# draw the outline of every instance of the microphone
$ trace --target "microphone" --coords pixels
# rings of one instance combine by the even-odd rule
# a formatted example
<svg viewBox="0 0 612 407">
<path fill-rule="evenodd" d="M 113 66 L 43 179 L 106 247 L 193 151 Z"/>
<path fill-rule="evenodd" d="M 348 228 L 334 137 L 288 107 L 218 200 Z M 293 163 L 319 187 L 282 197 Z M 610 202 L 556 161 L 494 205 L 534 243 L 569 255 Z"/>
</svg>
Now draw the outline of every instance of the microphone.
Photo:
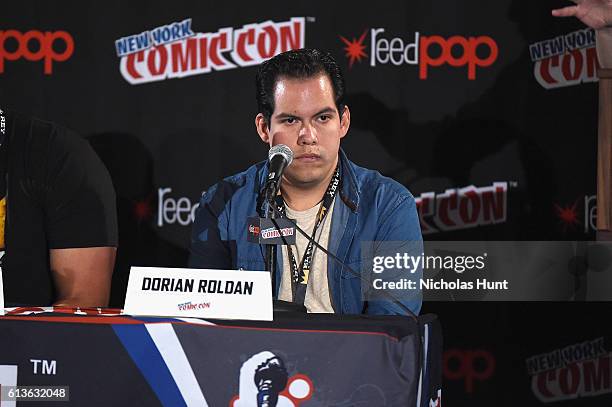
<svg viewBox="0 0 612 407">
<path fill-rule="evenodd" d="M 289 147 L 283 144 L 279 144 L 272 147 L 269 151 L 268 158 L 269 156 L 269 171 L 268 178 L 265 185 L 265 196 L 267 202 L 271 202 L 277 194 L 280 186 L 280 182 L 284 171 L 291 163 L 293 159 L 293 153 Z"/>
</svg>

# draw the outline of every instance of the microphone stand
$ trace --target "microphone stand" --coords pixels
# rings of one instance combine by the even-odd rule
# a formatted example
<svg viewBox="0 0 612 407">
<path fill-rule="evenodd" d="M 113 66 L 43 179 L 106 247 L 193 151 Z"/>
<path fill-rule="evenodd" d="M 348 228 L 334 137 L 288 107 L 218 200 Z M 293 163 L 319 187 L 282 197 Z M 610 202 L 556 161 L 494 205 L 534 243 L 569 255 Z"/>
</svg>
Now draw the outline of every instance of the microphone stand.
<svg viewBox="0 0 612 407">
<path fill-rule="evenodd" d="M 277 253 L 277 245 L 273 244 L 267 244 L 266 247 L 266 260 L 265 258 L 266 268 L 270 274 L 271 282 L 272 296 L 274 299 L 274 295 L 276 283 L 277 265 L 276 261 Z M 265 218 L 272 219 L 276 219 L 276 212 L 272 209 L 271 211 L 271 206 L 274 205 L 273 198 L 268 199 L 266 195 L 266 203 Z"/>
<path fill-rule="evenodd" d="M 266 270 L 270 273 L 272 296 L 273 299 L 274 297 L 277 276 L 280 275 L 277 271 L 278 267 L 277 260 L 277 256 L 278 244 L 266 244 L 266 251 L 265 262 Z M 280 217 L 274 201 L 275 194 L 270 194 L 266 196 L 266 203 L 264 215 L 266 219 L 270 219 L 274 226 L 281 236 L 282 241 L 287 245 L 288 243 L 282 235 L 281 230 L 276 220 Z M 274 313 L 292 313 L 305 314 L 307 311 L 305 306 L 296 304 L 282 300 L 276 299 L 273 302 Z"/>
</svg>

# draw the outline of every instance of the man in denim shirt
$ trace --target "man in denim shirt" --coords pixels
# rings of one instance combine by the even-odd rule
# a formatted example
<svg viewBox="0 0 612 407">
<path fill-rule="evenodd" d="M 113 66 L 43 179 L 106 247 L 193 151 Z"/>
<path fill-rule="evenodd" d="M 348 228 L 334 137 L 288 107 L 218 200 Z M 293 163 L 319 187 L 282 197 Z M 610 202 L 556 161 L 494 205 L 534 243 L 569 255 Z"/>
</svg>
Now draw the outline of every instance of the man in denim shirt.
<svg viewBox="0 0 612 407">
<path fill-rule="evenodd" d="M 343 102 L 344 82 L 340 69 L 331 56 L 312 49 L 303 49 L 283 53 L 261 64 L 256 77 L 258 112 L 255 123 L 260 139 L 270 146 L 285 144 L 293 151 L 294 159 L 284 172 L 277 202 L 285 211 L 287 217 L 293 219 L 321 245 L 341 259 L 353 272 L 325 254 L 315 246 L 309 247 L 308 240 L 298 234 L 295 245 L 282 247 L 277 256 L 278 274 L 274 290 L 276 298 L 304 304 L 309 312 L 332 312 L 344 314 L 417 314 L 422 306 L 418 286 L 421 270 L 402 270 L 394 278 L 399 281 L 404 277 L 418 283 L 413 290 L 387 290 L 395 298 L 365 295 L 362 285 L 368 288 L 370 276 L 362 275 L 362 243 L 377 242 L 403 242 L 415 256 L 421 254 L 422 240 L 414 197 L 402 185 L 373 171 L 360 167 L 349 161 L 340 145 L 340 140 L 347 134 L 350 123 L 350 110 Z M 190 268 L 265 270 L 265 248 L 247 241 L 247 221 L 249 217 L 262 215 L 262 191 L 268 175 L 267 162 L 261 162 L 240 173 L 222 180 L 203 194 L 192 231 Z"/>
</svg>

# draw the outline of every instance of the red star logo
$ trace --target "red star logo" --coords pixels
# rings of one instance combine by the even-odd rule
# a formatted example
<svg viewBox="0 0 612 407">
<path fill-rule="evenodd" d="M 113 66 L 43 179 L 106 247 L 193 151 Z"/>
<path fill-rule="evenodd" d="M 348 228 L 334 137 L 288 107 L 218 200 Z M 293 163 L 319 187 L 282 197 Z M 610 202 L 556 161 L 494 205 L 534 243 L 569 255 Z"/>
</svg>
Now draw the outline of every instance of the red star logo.
<svg viewBox="0 0 612 407">
<path fill-rule="evenodd" d="M 149 218 L 153 215 L 153 210 L 150 203 L 150 197 L 143 200 L 135 202 L 133 208 L 133 213 L 137 221 L 141 222 Z"/>
<path fill-rule="evenodd" d="M 564 232 L 566 231 L 567 227 L 572 227 L 576 225 L 580 224 L 577 213 L 577 208 L 578 200 L 571 206 L 561 207 L 555 204 L 555 211 L 562 223 Z"/>
<path fill-rule="evenodd" d="M 361 62 L 362 58 L 367 58 L 368 56 L 364 51 L 366 47 L 363 44 L 363 42 L 367 33 L 367 28 L 358 39 L 355 38 L 351 41 L 342 36 L 339 36 L 340 38 L 347 46 L 343 49 L 346 51 L 346 55 L 349 59 L 349 67 L 350 69 L 355 61 Z"/>
</svg>

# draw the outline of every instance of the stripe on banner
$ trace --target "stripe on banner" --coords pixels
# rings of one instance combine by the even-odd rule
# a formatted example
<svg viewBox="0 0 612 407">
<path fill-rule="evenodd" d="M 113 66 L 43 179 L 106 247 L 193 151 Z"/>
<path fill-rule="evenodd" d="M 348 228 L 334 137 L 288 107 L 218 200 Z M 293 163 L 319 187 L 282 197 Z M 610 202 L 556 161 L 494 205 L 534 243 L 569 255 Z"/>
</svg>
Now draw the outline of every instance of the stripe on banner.
<svg viewBox="0 0 612 407">
<path fill-rule="evenodd" d="M 165 362 L 188 407 L 195 406 L 202 406 L 207 407 L 208 405 L 185 353 L 171 324 L 147 324 L 146 327 L 157 348 Z"/>
<path fill-rule="evenodd" d="M 206 320 L 195 318 L 185 317 L 180 317 L 175 319 L 192 324 L 203 325 L 208 325 L 215 326 L 217 325 L 213 323 Z"/>
<path fill-rule="evenodd" d="M 187 406 L 184 399 L 159 351 L 144 325 L 112 325 L 113 329 L 128 353 L 145 378 L 151 388 L 157 396 L 163 406 Z"/>
<path fill-rule="evenodd" d="M 429 384 L 427 368 L 428 347 L 429 343 L 429 324 L 424 324 L 424 333 L 422 341 L 423 353 L 422 357 L 422 361 L 423 369 L 420 371 L 419 378 L 417 397 L 417 401 L 416 406 L 421 407 L 423 387 L 428 388 Z M 425 383 L 422 381 L 425 380 Z"/>
</svg>

